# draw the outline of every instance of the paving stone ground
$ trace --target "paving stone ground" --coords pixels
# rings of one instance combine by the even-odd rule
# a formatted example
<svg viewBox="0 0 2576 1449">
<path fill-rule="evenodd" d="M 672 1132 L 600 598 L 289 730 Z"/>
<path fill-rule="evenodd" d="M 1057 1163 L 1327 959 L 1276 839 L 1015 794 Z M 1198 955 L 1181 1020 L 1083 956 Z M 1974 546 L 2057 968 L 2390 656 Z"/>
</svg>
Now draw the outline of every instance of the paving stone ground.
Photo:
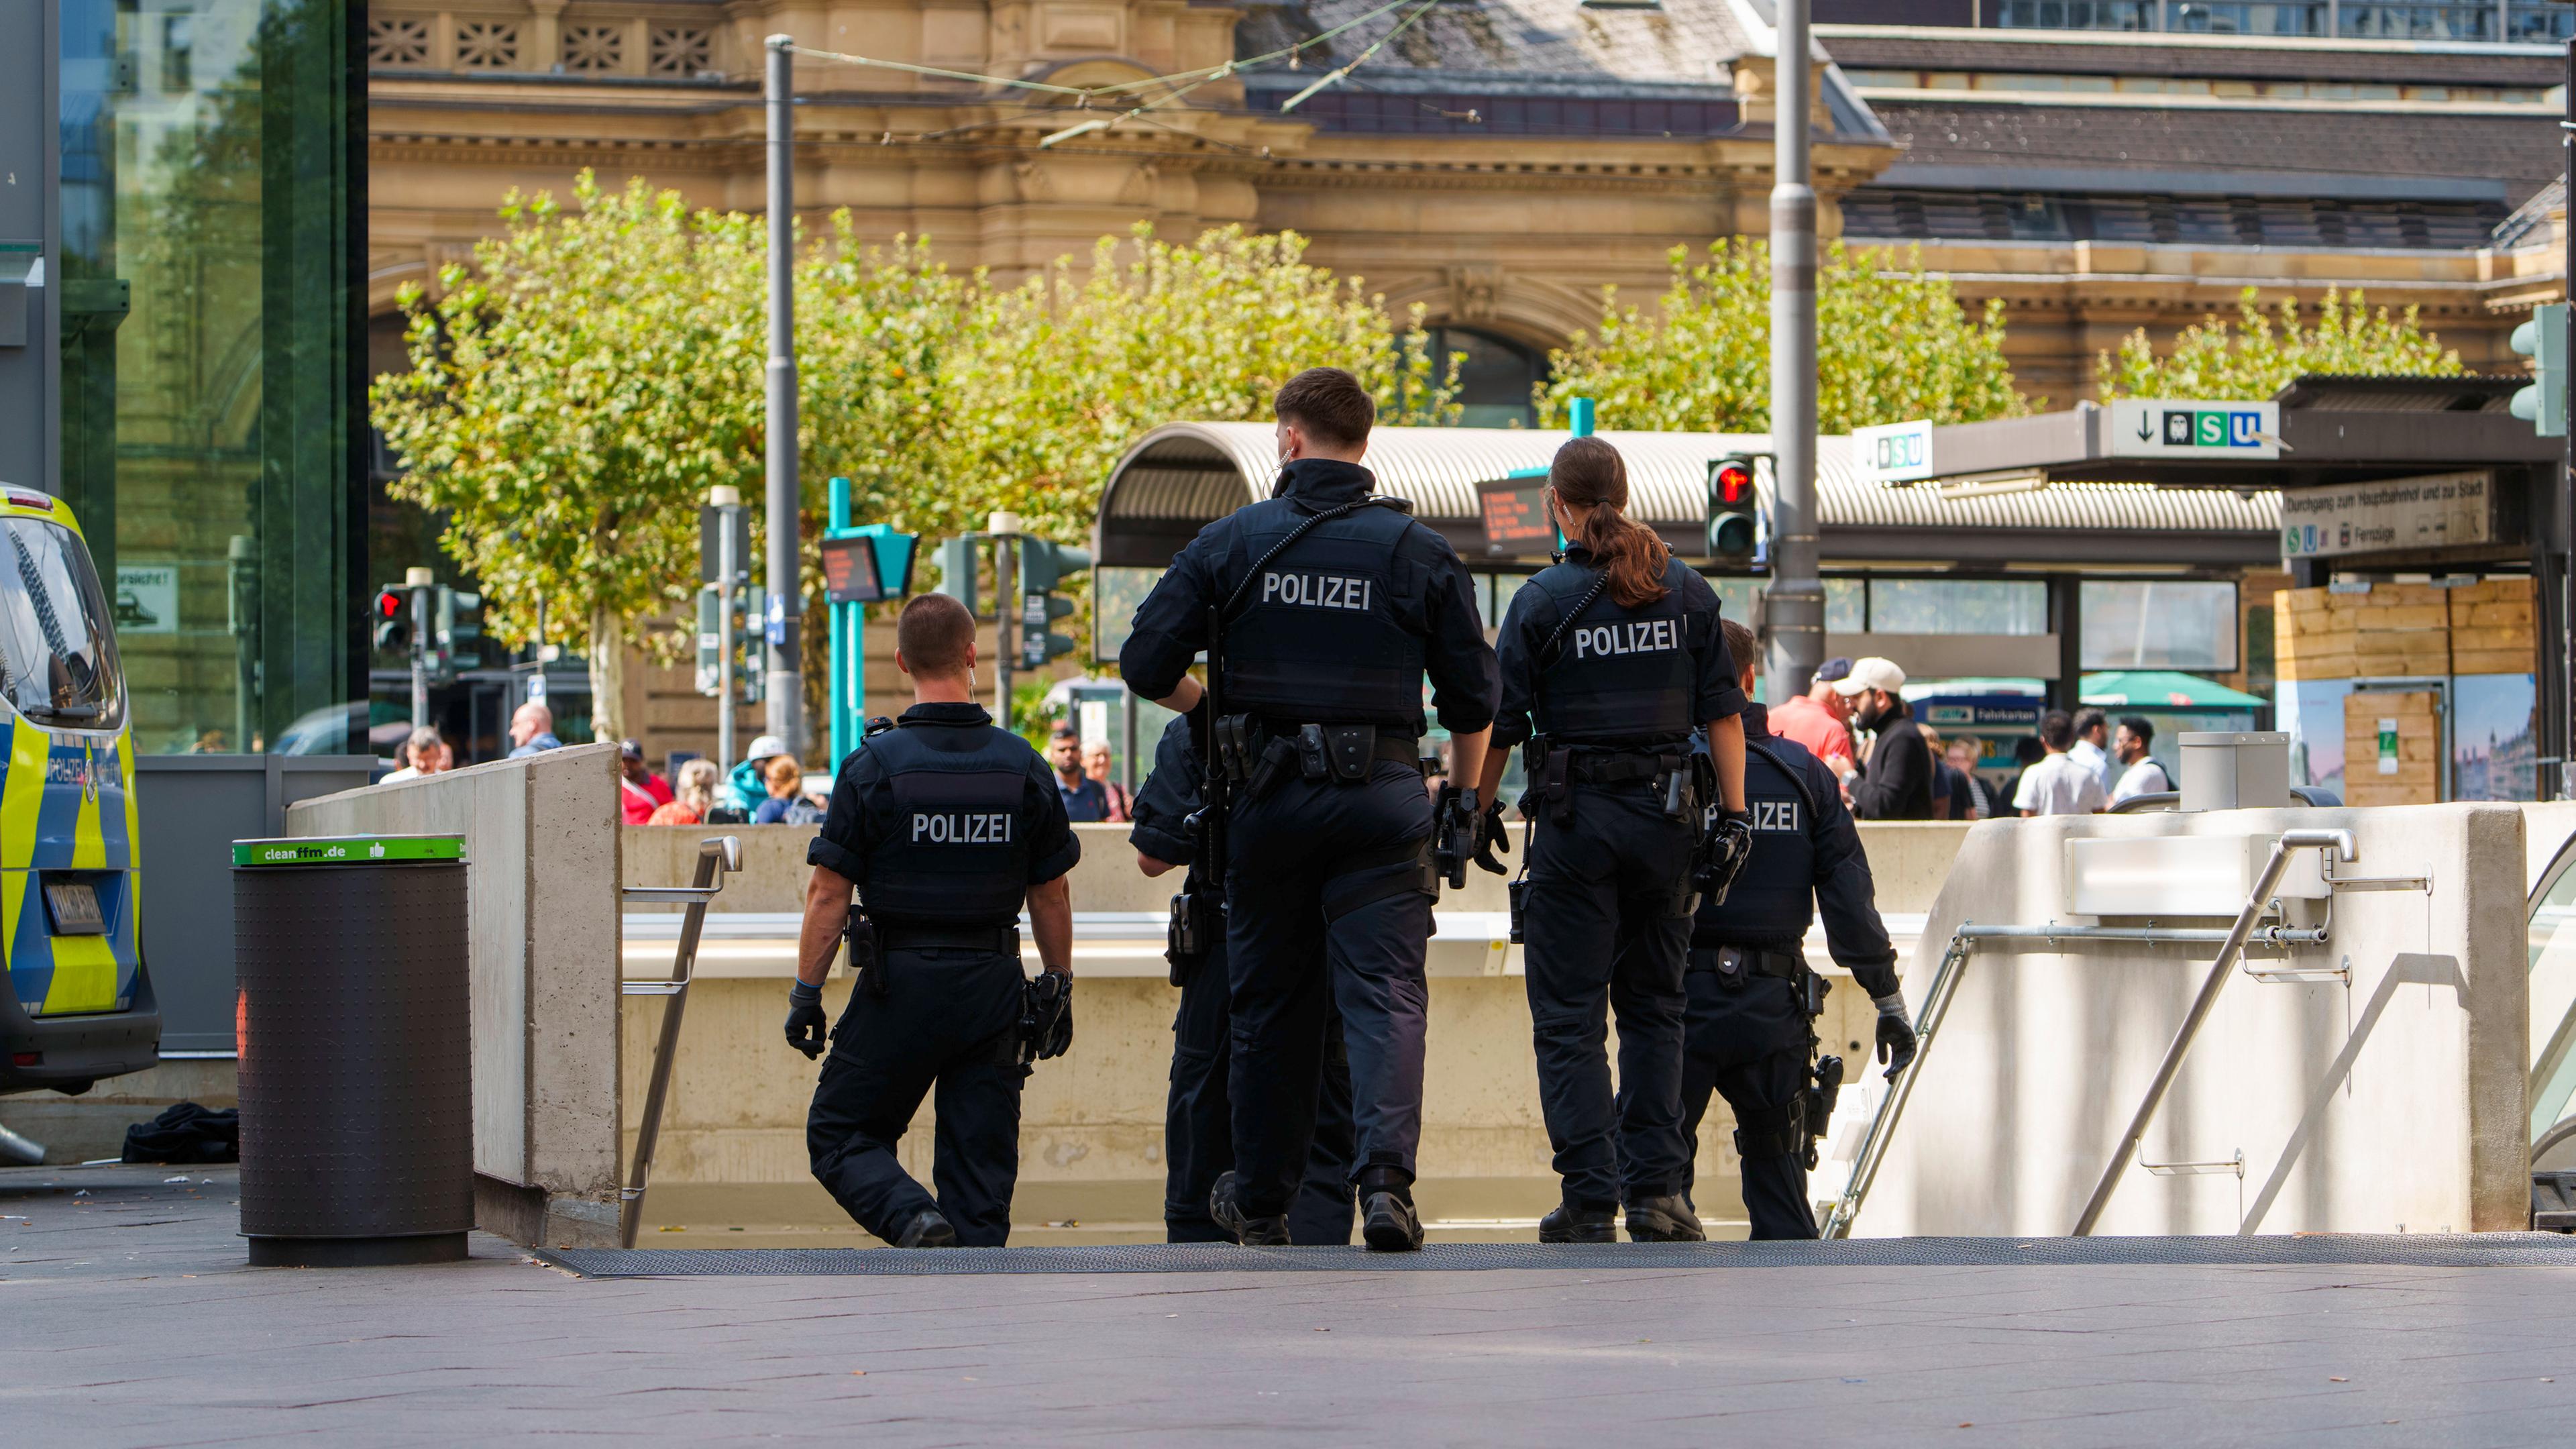
<svg viewBox="0 0 2576 1449">
<path fill-rule="evenodd" d="M 2576 1268 L 2333 1265 L 1845 1266 L 594 1279 L 578 1277 L 479 1234 L 468 1264 L 372 1270 L 248 1269 L 237 1235 L 231 1169 L 0 1170 L 0 1442 L 90 1448 L 260 1443 L 452 1446 L 520 1438 L 658 1444 L 775 1441 L 881 1445 L 996 1444 L 1764 1445 L 2521 1444 L 2565 1442 L 2576 1419 Z"/>
</svg>

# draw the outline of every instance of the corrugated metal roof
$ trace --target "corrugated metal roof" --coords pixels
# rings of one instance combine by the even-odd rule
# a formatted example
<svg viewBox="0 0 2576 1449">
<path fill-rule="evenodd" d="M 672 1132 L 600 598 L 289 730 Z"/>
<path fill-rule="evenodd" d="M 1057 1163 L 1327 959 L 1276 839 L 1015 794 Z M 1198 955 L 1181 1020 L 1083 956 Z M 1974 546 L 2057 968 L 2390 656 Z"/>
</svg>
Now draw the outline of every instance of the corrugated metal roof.
<svg viewBox="0 0 2576 1449">
<path fill-rule="evenodd" d="M 2029 492 L 1947 499 L 1930 486 L 1894 487 L 1863 482 L 1852 474 L 1847 438 L 1820 439 L 1818 481 L 1820 523 L 1827 528 L 1909 527 L 2044 532 L 2123 530 L 2267 535 L 2277 530 L 2278 494 L 2114 483 L 2060 483 Z M 1268 495 L 1277 470 L 1274 429 L 1268 422 L 1171 423 L 1145 434 L 1113 470 L 1101 505 L 1104 529 L 1121 520 L 1207 520 Z M 1570 433 L 1561 430 L 1383 427 L 1373 431 L 1367 461 L 1384 493 L 1407 498 L 1423 519 L 1473 522 L 1480 517 L 1475 484 L 1527 468 L 1544 468 Z M 1663 529 L 1695 529 L 1705 516 L 1707 462 L 1730 452 L 1768 450 L 1768 435 L 1604 431 L 1599 435 L 1620 450 L 1629 468 L 1632 512 Z"/>
</svg>

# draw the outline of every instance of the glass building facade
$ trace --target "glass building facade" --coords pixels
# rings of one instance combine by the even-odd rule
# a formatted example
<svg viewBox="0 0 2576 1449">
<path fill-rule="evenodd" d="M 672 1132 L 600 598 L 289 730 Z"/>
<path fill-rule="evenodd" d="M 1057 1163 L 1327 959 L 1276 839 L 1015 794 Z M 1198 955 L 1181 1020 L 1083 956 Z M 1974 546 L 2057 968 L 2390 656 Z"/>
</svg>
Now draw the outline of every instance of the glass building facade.
<svg viewBox="0 0 2576 1449">
<path fill-rule="evenodd" d="M 115 614 L 139 754 L 364 751 L 367 683 L 360 611 L 365 572 L 363 6 L 352 0 L 37 0 L 59 6 L 62 278 L 61 492 L 81 517 Z"/>
</svg>

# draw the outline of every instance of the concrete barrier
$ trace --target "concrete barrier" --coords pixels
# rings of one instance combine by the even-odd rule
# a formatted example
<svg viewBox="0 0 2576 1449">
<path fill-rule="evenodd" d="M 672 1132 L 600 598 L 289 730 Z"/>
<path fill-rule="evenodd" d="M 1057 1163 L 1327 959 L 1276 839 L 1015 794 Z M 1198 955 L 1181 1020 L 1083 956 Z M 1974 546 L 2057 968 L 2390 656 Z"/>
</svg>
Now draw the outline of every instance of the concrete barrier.
<svg viewBox="0 0 2576 1449">
<path fill-rule="evenodd" d="M 2525 846 L 2522 811 L 2506 804 L 1999 820 L 1972 827 L 1906 972 L 1909 991 L 1919 996 L 1961 923 L 2144 924 L 2141 920 L 2077 915 L 2072 907 L 2071 862 L 2094 841 L 2175 842 L 2135 856 L 2131 885 L 2169 897 L 2156 926 L 2223 926 L 2244 892 L 2244 868 L 2285 828 L 2351 829 L 2359 858 L 2341 869 L 2363 877 L 2431 875 L 2436 890 L 2336 890 L 2325 944 L 2254 953 L 2257 968 L 2349 969 L 2349 980 L 2230 980 L 2141 1147 L 2146 1164 L 2227 1163 L 2241 1152 L 2243 1168 L 2157 1176 L 2142 1165 L 2126 1170 L 2098 1231 L 2105 1234 L 2480 1231 L 2527 1226 Z M 2031 941 L 1977 947 L 1856 1230 L 1861 1236 L 2065 1234 L 2075 1222 L 2215 954 L 2215 948 Z M 1847 1159 L 1861 1116 L 1856 1113 L 1834 1145 Z M 2212 882 L 2192 903 L 2186 875 Z M 2293 902 L 2303 920 L 2321 903 Z"/>
<path fill-rule="evenodd" d="M 478 1224 L 524 1242 L 614 1245 L 620 1169 L 619 825 L 614 746 L 576 747 L 302 801 L 287 810 L 287 832 L 302 837 L 382 833 L 456 833 L 466 837 L 471 917 L 473 1072 Z"/>
</svg>

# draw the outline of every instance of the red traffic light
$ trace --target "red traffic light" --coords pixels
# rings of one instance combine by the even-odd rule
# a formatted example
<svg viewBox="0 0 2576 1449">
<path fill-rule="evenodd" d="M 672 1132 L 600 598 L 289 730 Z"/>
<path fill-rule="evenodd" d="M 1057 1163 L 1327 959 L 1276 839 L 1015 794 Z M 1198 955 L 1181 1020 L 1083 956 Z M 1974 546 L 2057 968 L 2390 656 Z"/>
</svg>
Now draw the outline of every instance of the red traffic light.
<svg viewBox="0 0 2576 1449">
<path fill-rule="evenodd" d="M 376 609 L 379 616 L 385 619 L 393 619 L 399 617 L 404 607 L 404 599 L 400 592 L 390 589 L 382 589 L 376 597 Z"/>
<path fill-rule="evenodd" d="M 1754 484 L 1753 474 L 1749 467 L 1741 463 L 1729 462 L 1717 469 L 1713 479 L 1713 490 L 1719 503 L 1730 505 L 1741 504 L 1751 497 Z"/>
</svg>

